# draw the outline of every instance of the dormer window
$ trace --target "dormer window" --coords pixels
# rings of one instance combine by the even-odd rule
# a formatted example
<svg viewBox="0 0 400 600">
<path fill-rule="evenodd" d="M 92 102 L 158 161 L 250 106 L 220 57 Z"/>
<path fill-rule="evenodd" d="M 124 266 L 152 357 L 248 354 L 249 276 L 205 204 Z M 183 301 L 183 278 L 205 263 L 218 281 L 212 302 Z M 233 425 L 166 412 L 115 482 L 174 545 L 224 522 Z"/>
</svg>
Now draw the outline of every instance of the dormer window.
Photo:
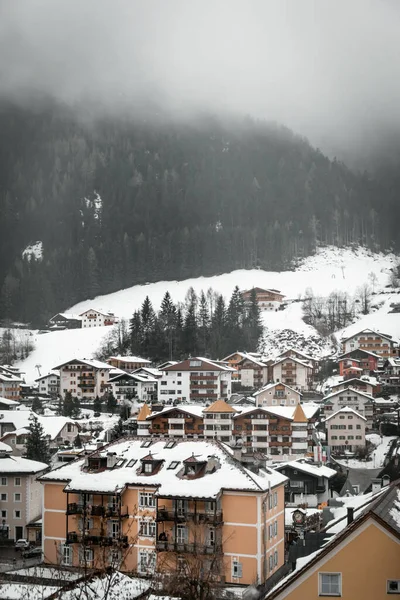
<svg viewBox="0 0 400 600">
<path fill-rule="evenodd" d="M 140 469 L 137 474 L 148 475 L 154 474 L 158 470 L 161 465 L 163 461 L 159 459 L 154 457 L 150 452 L 147 456 L 141 459 L 142 466 L 141 467 L 141 471 Z"/>
<path fill-rule="evenodd" d="M 184 465 L 184 475 L 188 477 L 194 477 L 200 474 L 207 462 L 203 460 L 198 460 L 193 453 L 191 457 L 183 461 Z"/>
<path fill-rule="evenodd" d="M 144 463 L 144 472 L 148 474 L 149 474 L 153 472 L 153 463 L 151 462 L 148 462 Z"/>
</svg>

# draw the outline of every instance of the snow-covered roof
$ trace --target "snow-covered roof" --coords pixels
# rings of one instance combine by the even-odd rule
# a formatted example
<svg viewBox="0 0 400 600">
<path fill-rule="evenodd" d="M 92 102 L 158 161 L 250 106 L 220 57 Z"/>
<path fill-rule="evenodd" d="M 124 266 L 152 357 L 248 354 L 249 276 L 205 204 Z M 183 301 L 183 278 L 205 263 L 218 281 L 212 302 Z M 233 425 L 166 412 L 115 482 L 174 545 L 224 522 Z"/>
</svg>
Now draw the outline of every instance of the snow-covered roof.
<svg viewBox="0 0 400 600">
<path fill-rule="evenodd" d="M 262 368 L 266 367 L 265 363 L 257 357 L 256 357 L 250 353 L 242 353 L 244 352 L 240 353 L 242 357 L 239 363 L 239 365 L 242 361 L 247 360 L 253 363 Z"/>
<path fill-rule="evenodd" d="M 193 416 L 199 417 L 203 417 L 204 406 L 183 404 L 185 405 L 168 406 L 164 407 L 161 411 L 152 412 L 146 419 L 153 419 L 159 416 L 165 416 L 174 411 L 183 412 Z"/>
<path fill-rule="evenodd" d="M 338 360 L 341 360 L 345 358 L 354 353 L 358 353 L 360 352 L 371 356 L 378 359 L 382 358 L 377 354 L 369 351 L 368 351 L 363 348 L 356 348 L 344 353 L 343 353 L 338 356 Z"/>
<path fill-rule="evenodd" d="M 130 379 L 134 381 L 145 383 L 157 383 L 157 379 L 148 375 L 145 375 L 134 372 L 135 373 L 128 373 L 124 371 L 121 372 L 109 378 L 109 383 L 112 383 L 119 380 L 122 377 Z"/>
<path fill-rule="evenodd" d="M 365 398 L 371 401 L 372 402 L 373 401 L 373 397 L 372 396 L 352 387 L 347 387 L 340 390 L 333 392 L 329 394 L 323 398 L 322 402 L 324 402 L 335 396 L 337 396 L 344 393 L 345 392 L 350 392 L 354 394 L 356 394 Z"/>
<path fill-rule="evenodd" d="M 51 317 L 50 321 L 54 320 L 56 317 L 60 316 L 68 320 L 77 320 L 81 321 L 82 319 L 82 317 L 78 314 L 71 313 L 65 312 L 60 312 Z"/>
<path fill-rule="evenodd" d="M 112 355 L 114 356 L 110 356 L 108 360 L 117 360 L 123 362 L 144 363 L 149 365 L 153 361 L 136 356 L 130 356 Z"/>
<path fill-rule="evenodd" d="M 36 415 L 32 410 L 0 410 L 0 415 L 2 423 L 10 423 L 14 425 L 14 432 L 23 429 L 29 429 L 31 422 L 31 416 L 35 415 L 42 426 L 45 435 L 50 437 L 51 441 L 55 439 L 59 433 L 67 423 L 75 423 L 75 421 L 69 417 L 59 416 Z"/>
<path fill-rule="evenodd" d="M 268 412 L 291 419 L 293 419 L 298 406 L 302 406 L 301 407 L 307 419 L 311 419 L 316 413 L 320 409 L 320 405 L 312 402 L 307 402 L 300 405 L 292 406 L 268 406 Z"/>
<path fill-rule="evenodd" d="M 87 366 L 92 367 L 98 369 L 106 370 L 107 369 L 109 370 L 113 368 L 112 366 L 107 363 L 94 359 L 76 358 L 72 358 L 72 359 L 65 362 L 53 368 L 58 370 L 64 366 L 74 362 L 87 365 Z"/>
<path fill-rule="evenodd" d="M 34 380 L 37 382 L 53 377 L 59 378 L 60 376 L 58 372 L 50 372 L 46 374 L 41 376 Z"/>
<path fill-rule="evenodd" d="M 210 367 L 214 370 L 226 371 L 233 372 L 236 370 L 229 366 L 222 364 L 222 363 L 205 358 L 196 356 L 197 357 L 191 357 L 182 361 L 173 364 L 169 364 L 165 367 L 163 366 L 158 367 L 163 371 L 179 371 L 186 362 L 191 361 L 189 362 L 199 361 L 204 362 L 206 366 Z M 201 370 L 201 366 L 196 366 L 192 369 Z"/>
<path fill-rule="evenodd" d="M 311 365 L 295 357 L 290 357 L 284 356 L 286 357 L 279 358 L 274 362 L 273 366 L 279 364 L 284 361 L 289 361 L 294 362 L 308 368 L 312 368 Z"/>
<path fill-rule="evenodd" d="M 0 441 L 0 453 L 11 453 L 12 451 L 12 447 L 5 443 Z"/>
<path fill-rule="evenodd" d="M 2 371 L 1 373 L 0 371 L 0 381 L 9 382 L 21 382 L 23 381 L 22 377 L 20 377 L 16 375 Z"/>
<path fill-rule="evenodd" d="M 256 492 L 266 491 L 271 487 L 275 487 L 285 482 L 287 478 L 276 471 L 267 469 L 255 474 L 246 469 L 225 450 L 222 444 L 215 441 L 195 440 L 175 440 L 175 445 L 171 448 L 166 448 L 166 439 L 152 441 L 151 446 L 147 446 L 148 437 L 144 446 L 143 437 L 114 442 L 95 454 L 106 457 L 109 452 L 115 453 L 117 457 L 125 461 L 120 467 L 96 472 L 85 471 L 85 459 L 80 459 L 53 470 L 42 477 L 41 481 L 61 481 L 66 483 L 65 490 L 85 490 L 94 493 L 121 493 L 126 486 L 143 486 L 156 488 L 156 495 L 163 497 L 177 497 L 217 498 L 223 489 Z M 189 479 L 183 475 L 183 461 L 194 456 L 198 462 L 207 464 L 211 457 L 215 462 L 217 468 L 209 472 L 205 471 L 203 476 L 198 476 L 194 479 Z M 162 462 L 161 466 L 151 475 L 142 473 L 140 461 L 151 454 L 153 458 Z M 179 463 L 175 469 L 167 467 L 174 462 Z M 137 461 L 134 465 L 127 467 L 133 459 Z"/>
<path fill-rule="evenodd" d="M 8 399 L 3 397 L 0 397 L 0 404 L 3 404 L 7 406 L 16 406 L 20 405 L 20 402 L 13 400 Z"/>
<path fill-rule="evenodd" d="M 281 463 L 275 467 L 276 470 L 280 470 L 287 467 L 313 475 L 317 477 L 324 477 L 329 479 L 336 475 L 336 471 L 323 465 L 318 465 L 310 463 L 306 461 L 298 461 L 294 460 L 286 463 Z"/>
<path fill-rule="evenodd" d="M 158 379 L 159 378 L 163 375 L 162 371 L 156 368 L 150 367 L 139 367 L 139 368 L 133 371 L 133 373 L 143 374 L 147 374 Z"/>
<path fill-rule="evenodd" d="M 346 413 L 350 413 L 357 416 L 358 417 L 365 421 L 367 421 L 367 419 L 362 415 L 358 412 L 350 407 L 347 407 L 347 406 L 342 408 L 330 415 L 324 419 L 325 422 L 331 419 L 337 415 L 339 414 Z"/>
<path fill-rule="evenodd" d="M 365 329 L 353 334 L 348 337 L 342 338 L 341 342 L 345 342 L 352 339 L 357 336 L 363 334 L 374 334 L 374 335 L 382 337 L 389 340 L 389 341 L 393 341 L 393 339 L 391 335 L 381 333 L 377 331 L 370 329 Z"/>
<path fill-rule="evenodd" d="M 36 473 L 44 470 L 48 468 L 48 465 L 45 463 L 24 458 L 17 456 L 8 455 L 4 457 L 0 457 L 0 473 Z"/>
<path fill-rule="evenodd" d="M 271 382 L 273 383 L 269 383 L 259 390 L 252 395 L 256 397 L 263 392 L 274 389 L 277 385 L 283 386 L 282 385 L 286 388 L 299 395 L 302 396 L 302 393 L 287 385 L 281 382 Z"/>
</svg>

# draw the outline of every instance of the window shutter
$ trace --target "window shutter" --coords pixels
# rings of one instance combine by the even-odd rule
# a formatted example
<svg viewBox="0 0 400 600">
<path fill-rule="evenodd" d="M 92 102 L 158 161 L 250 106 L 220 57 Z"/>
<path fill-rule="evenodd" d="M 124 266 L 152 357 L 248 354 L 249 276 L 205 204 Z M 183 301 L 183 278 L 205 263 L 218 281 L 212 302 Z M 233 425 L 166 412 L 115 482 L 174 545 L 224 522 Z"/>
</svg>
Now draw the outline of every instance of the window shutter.
<svg viewBox="0 0 400 600">
<path fill-rule="evenodd" d="M 237 577 L 240 578 L 242 577 L 242 565 L 241 563 L 237 563 Z"/>
</svg>

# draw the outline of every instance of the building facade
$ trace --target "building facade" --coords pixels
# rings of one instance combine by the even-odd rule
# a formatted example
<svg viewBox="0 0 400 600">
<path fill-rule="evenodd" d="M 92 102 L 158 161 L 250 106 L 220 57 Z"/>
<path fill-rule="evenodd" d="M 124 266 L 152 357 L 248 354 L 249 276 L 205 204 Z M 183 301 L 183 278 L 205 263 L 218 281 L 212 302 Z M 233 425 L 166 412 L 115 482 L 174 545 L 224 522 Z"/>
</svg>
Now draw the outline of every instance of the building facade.
<svg viewBox="0 0 400 600">
<path fill-rule="evenodd" d="M 97 360 L 74 359 L 53 368 L 60 372 L 60 397 L 65 398 L 65 393 L 70 392 L 73 396 L 94 400 L 97 396 L 102 397 L 108 388 L 109 374 L 112 367 L 108 364 Z"/>
<path fill-rule="evenodd" d="M 256 286 L 253 290 L 249 290 L 242 292 L 242 297 L 245 304 L 249 304 L 251 301 L 252 293 L 256 292 L 255 293 L 257 303 L 261 311 L 277 311 L 282 304 L 284 296 L 280 291 L 273 289 L 263 289 Z"/>
<path fill-rule="evenodd" d="M 293 357 L 284 357 L 275 362 L 272 366 L 273 382 L 282 382 L 288 386 L 300 391 L 306 391 L 312 389 L 314 377 L 314 369 L 312 365 Z"/>
<path fill-rule="evenodd" d="M 377 332 L 369 329 L 365 329 L 349 337 L 342 339 L 342 352 L 347 353 L 358 348 L 370 352 L 379 356 L 383 359 L 398 355 L 398 344 L 390 335 Z"/>
<path fill-rule="evenodd" d="M 254 394 L 256 401 L 256 405 L 264 407 L 271 406 L 294 406 L 301 403 L 302 394 L 298 391 L 281 382 L 279 383 L 270 383 Z"/>
<path fill-rule="evenodd" d="M 107 326 L 113 325 L 118 322 L 118 318 L 112 313 L 104 313 L 100 311 L 93 309 L 89 309 L 80 314 L 79 316 L 82 320 L 82 328 L 89 328 Z"/>
<path fill-rule="evenodd" d="M 348 407 L 344 407 L 326 418 L 325 423 L 328 445 L 333 453 L 342 453 L 346 451 L 353 452 L 358 448 L 366 446 L 366 427 L 367 421 L 365 417 L 353 409 Z"/>
<path fill-rule="evenodd" d="M 324 397 L 322 402 L 321 407 L 326 418 L 330 415 L 348 406 L 366 418 L 367 427 L 371 429 L 374 416 L 374 401 L 371 396 L 353 388 L 349 387 L 332 393 Z"/>
<path fill-rule="evenodd" d="M 226 584 L 242 584 L 263 583 L 284 564 L 284 488 L 286 477 L 269 469 L 260 476 L 249 472 L 216 442 L 172 440 L 131 439 L 113 443 L 101 451 L 53 470 L 40 478 L 44 488 L 43 549 L 46 563 L 73 566 L 85 564 L 93 568 L 101 568 L 117 560 L 119 570 L 147 575 L 156 571 L 178 572 L 184 566 L 195 562 L 197 571 L 215 569 L 215 577 Z"/>
<path fill-rule="evenodd" d="M 35 380 L 38 385 L 38 390 L 39 394 L 49 395 L 54 397 L 59 395 L 60 389 L 60 378 L 59 374 L 55 373 L 50 373 L 40 377 Z"/>
</svg>

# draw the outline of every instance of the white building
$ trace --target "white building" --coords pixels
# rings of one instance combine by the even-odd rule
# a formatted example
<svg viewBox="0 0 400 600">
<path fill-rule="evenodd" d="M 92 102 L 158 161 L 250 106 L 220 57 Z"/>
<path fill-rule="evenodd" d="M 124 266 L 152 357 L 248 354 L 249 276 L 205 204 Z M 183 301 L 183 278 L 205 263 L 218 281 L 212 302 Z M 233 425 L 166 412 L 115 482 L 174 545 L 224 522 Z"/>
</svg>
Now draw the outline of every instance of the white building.
<svg viewBox="0 0 400 600">
<path fill-rule="evenodd" d="M 298 391 L 283 383 L 270 383 L 254 394 L 256 401 L 256 406 L 264 407 L 269 406 L 294 406 L 301 402 L 302 394 Z"/>
<path fill-rule="evenodd" d="M 93 309 L 89 309 L 79 315 L 82 319 L 82 328 L 97 327 L 112 325 L 118 322 L 118 318 L 112 313 L 106 313 Z"/>
<path fill-rule="evenodd" d="M 97 396 L 102 397 L 108 388 L 109 374 L 113 367 L 106 363 L 92 359 L 88 360 L 84 359 L 73 359 L 55 367 L 60 373 L 60 395 L 63 399 L 66 393 L 70 392 L 74 397 L 83 398 L 94 400 Z"/>
<path fill-rule="evenodd" d="M 275 362 L 272 366 L 272 374 L 274 382 L 281 382 L 297 390 L 302 391 L 311 390 L 313 383 L 313 366 L 306 362 L 300 360 L 294 357 L 284 357 Z"/>
<path fill-rule="evenodd" d="M 327 435 L 327 440 L 332 452 L 342 452 L 347 451 L 354 452 L 356 448 L 365 446 L 366 442 L 365 432 L 366 432 L 367 419 L 356 411 L 351 408 L 346 406 L 329 416 L 325 420 L 325 424 Z"/>
<path fill-rule="evenodd" d="M 364 393 L 359 390 L 350 387 L 332 393 L 324 397 L 321 406 L 323 409 L 325 417 L 327 417 L 345 407 L 349 407 L 366 418 L 368 427 L 372 427 L 374 407 L 374 399 L 369 395 Z"/>
<path fill-rule="evenodd" d="M 0 370 L 0 397 L 12 400 L 19 400 L 21 397 L 21 384 L 23 383 L 23 379 L 19 374 L 14 374 L 11 370 L 1 367 Z"/>
<path fill-rule="evenodd" d="M 27 537 L 26 525 L 42 515 L 42 499 L 43 489 L 41 484 L 35 479 L 47 469 L 47 464 L 11 455 L 11 449 L 6 444 L 0 443 L 0 497 L 1 537 L 5 539 L 15 540 Z"/>
<path fill-rule="evenodd" d="M 59 394 L 60 384 L 60 378 L 59 374 L 51 372 L 36 379 L 36 383 L 37 381 L 39 394 L 44 394 L 52 396 L 56 396 Z"/>
<path fill-rule="evenodd" d="M 164 403 L 171 403 L 175 401 L 178 403 L 187 402 L 191 403 L 196 402 L 214 402 L 218 399 L 228 399 L 231 394 L 231 381 L 233 370 L 231 367 L 200 357 L 195 357 L 160 369 L 163 373 L 161 378 L 158 381 L 158 401 Z"/>
<path fill-rule="evenodd" d="M 111 387 L 113 395 L 117 400 L 119 404 L 126 400 L 137 399 L 143 402 L 151 402 L 157 400 L 157 379 L 148 375 L 142 374 L 136 373 L 120 373 L 108 380 Z"/>
</svg>

